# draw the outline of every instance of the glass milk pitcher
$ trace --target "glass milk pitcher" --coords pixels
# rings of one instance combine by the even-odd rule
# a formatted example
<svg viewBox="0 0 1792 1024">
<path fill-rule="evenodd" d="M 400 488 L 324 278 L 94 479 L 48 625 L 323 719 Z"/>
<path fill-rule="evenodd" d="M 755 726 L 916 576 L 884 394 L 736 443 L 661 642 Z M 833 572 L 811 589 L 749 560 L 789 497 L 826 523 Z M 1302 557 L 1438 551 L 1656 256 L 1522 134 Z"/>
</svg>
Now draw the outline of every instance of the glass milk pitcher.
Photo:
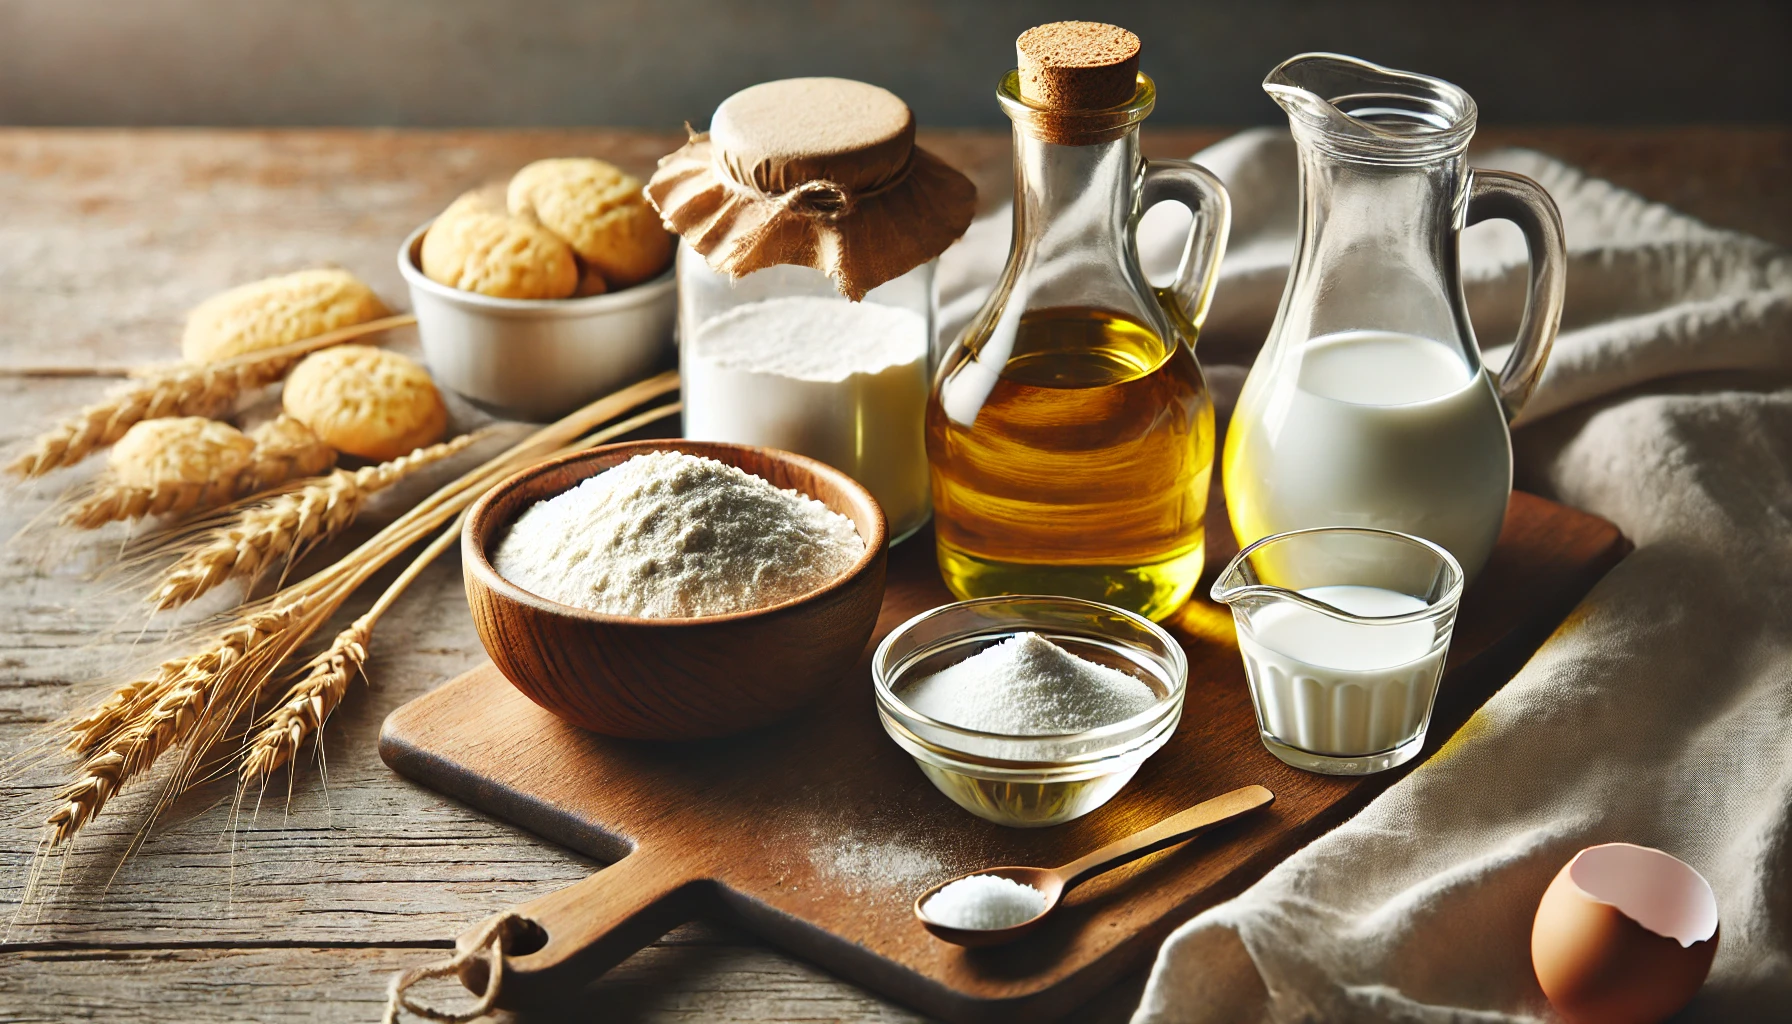
<svg viewBox="0 0 1792 1024">
<path fill-rule="evenodd" d="M 1471 579 L 1485 563 L 1501 529 L 1513 477 L 1508 426 L 1537 383 L 1560 321 L 1566 268 L 1563 230 L 1557 207 L 1537 183 L 1519 175 L 1469 168 L 1464 154 L 1477 123 L 1474 100 L 1448 82 L 1331 54 L 1304 54 L 1272 70 L 1263 88 L 1287 110 L 1298 151 L 1301 198 L 1297 252 L 1273 328 L 1247 379 L 1227 436 L 1222 474 L 1232 526 L 1242 546 L 1283 531 L 1326 526 L 1372 527 L 1418 535 L 1448 548 Z M 1457 244 L 1463 226 L 1488 219 L 1509 219 L 1522 230 L 1531 255 L 1530 289 L 1516 344 L 1497 376 L 1484 369 L 1461 291 Z"/>
<path fill-rule="evenodd" d="M 1014 229 L 1010 257 L 988 300 L 945 356 L 937 373 L 926 420 L 939 564 L 947 585 L 960 599 L 1003 594 L 1052 594 L 1101 601 L 1159 620 L 1186 601 L 1203 569 L 1205 517 L 1214 446 L 1213 409 L 1192 345 L 1207 308 L 1229 227 L 1229 202 L 1218 179 L 1193 163 L 1143 159 L 1137 129 L 1155 102 L 1152 81 L 1128 68 L 1125 102 L 1091 110 L 1052 109 L 1023 97 L 1015 71 L 1002 81 L 997 97 L 1015 125 Z M 1135 234 L 1143 209 L 1160 200 L 1181 201 L 1197 214 L 1176 281 L 1160 291 L 1151 285 L 1138 264 Z"/>
</svg>

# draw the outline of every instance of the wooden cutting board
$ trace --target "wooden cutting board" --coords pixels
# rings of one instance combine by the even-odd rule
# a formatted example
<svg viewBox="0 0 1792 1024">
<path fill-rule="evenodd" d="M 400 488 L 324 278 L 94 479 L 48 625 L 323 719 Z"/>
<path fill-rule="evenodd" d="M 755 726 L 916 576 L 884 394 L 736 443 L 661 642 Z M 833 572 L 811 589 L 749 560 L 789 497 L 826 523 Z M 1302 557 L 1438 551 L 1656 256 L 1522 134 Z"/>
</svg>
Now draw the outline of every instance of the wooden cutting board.
<svg viewBox="0 0 1792 1024">
<path fill-rule="evenodd" d="M 868 653 L 832 696 L 793 720 L 742 737 L 684 745 L 608 739 L 567 726 L 526 699 L 488 663 L 395 710 L 384 724 L 380 748 L 385 762 L 408 777 L 583 853 L 620 864 L 600 872 L 609 912 L 625 919 L 593 963 L 601 970 L 693 915 L 725 917 L 870 989 L 949 1021 L 1040 1020 L 1059 1018 L 1150 956 L 1168 932 L 1201 909 L 1235 894 L 1299 847 L 1351 814 L 1408 769 L 1358 779 L 1320 776 L 1288 768 L 1262 748 L 1228 611 L 1202 597 L 1165 623 L 1189 653 L 1186 708 L 1174 737 L 1109 805 L 1067 825 L 1031 830 L 1003 828 L 971 816 L 939 794 L 883 732 L 873 705 Z M 1435 750 L 1529 655 L 1629 546 L 1610 523 L 1533 496 L 1514 493 L 1497 551 L 1463 603 L 1424 756 Z M 1270 809 L 1079 887 L 1046 925 L 1015 945 L 970 951 L 935 940 L 912 919 L 910 901 L 933 883 L 989 864 L 1061 864 L 1198 801 L 1256 782 L 1277 794 Z M 932 536 L 924 532 L 891 552 L 887 595 L 872 644 L 913 615 L 951 600 L 934 567 Z M 1232 554 L 1223 509 L 1211 511 L 1209 578 Z"/>
</svg>

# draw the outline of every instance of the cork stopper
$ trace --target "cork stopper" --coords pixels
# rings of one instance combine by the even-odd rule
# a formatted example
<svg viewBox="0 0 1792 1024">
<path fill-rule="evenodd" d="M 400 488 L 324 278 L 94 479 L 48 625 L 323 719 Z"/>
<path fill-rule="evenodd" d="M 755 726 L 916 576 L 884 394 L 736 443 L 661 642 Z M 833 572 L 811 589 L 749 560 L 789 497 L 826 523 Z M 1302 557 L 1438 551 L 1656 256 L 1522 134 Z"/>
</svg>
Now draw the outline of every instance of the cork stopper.
<svg viewBox="0 0 1792 1024">
<path fill-rule="evenodd" d="M 1123 28 L 1098 22 L 1064 21 L 1033 27 L 1017 39 L 1021 99 L 1039 108 L 1063 111 L 1101 110 L 1125 104 L 1135 96 L 1141 43 L 1138 36 Z"/>
</svg>

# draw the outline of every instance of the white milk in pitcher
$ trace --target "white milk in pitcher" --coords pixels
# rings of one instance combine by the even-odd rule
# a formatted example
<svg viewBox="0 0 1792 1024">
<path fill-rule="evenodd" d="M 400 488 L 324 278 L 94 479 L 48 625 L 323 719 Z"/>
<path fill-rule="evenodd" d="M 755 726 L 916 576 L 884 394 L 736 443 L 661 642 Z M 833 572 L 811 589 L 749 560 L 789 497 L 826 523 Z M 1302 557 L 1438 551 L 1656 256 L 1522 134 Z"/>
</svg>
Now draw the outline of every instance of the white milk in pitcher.
<svg viewBox="0 0 1792 1024">
<path fill-rule="evenodd" d="M 1490 554 L 1500 531 L 1511 483 L 1510 442 L 1494 387 L 1484 371 L 1471 373 L 1454 348 L 1421 337 L 1381 331 L 1351 331 L 1315 338 L 1287 357 L 1300 359 L 1298 374 L 1274 373 L 1267 381 L 1250 380 L 1230 427 L 1223 473 L 1231 519 L 1241 545 L 1288 530 L 1325 526 L 1360 526 L 1395 530 L 1423 537 L 1449 549 L 1472 579 Z"/>
</svg>

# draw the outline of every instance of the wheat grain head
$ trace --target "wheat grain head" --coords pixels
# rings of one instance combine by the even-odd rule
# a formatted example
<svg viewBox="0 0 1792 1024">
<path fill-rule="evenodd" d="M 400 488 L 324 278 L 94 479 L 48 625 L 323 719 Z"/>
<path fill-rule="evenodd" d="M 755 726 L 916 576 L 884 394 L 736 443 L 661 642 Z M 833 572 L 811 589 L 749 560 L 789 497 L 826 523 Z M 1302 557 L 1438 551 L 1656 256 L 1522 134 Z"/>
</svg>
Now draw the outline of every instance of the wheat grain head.
<svg viewBox="0 0 1792 1024">
<path fill-rule="evenodd" d="M 290 761 L 306 738 L 320 734 L 325 721 L 342 700 L 352 679 L 365 662 L 374 616 L 364 615 L 338 634 L 331 646 L 306 665 L 305 675 L 290 688 L 249 741 L 239 773 L 239 787 L 264 786 L 273 773 Z"/>
<path fill-rule="evenodd" d="M 307 551 L 339 534 L 355 519 L 368 493 L 357 485 L 355 472 L 338 470 L 317 481 L 241 511 L 235 520 L 206 532 L 168 568 L 148 599 L 158 611 L 187 603 L 234 576 L 257 579 L 280 560 L 296 561 Z"/>
<path fill-rule="evenodd" d="M 150 672 L 118 687 L 70 723 L 68 729 L 70 736 L 64 748 L 73 753 L 90 755 L 108 742 L 123 727 L 137 718 L 157 701 L 182 677 L 196 656 L 184 656 L 165 660 Z"/>
<path fill-rule="evenodd" d="M 334 464 L 337 453 L 297 420 L 283 414 L 244 437 L 226 425 L 202 418 L 161 418 L 134 426 L 113 450 L 110 469 L 90 485 L 78 489 L 61 521 L 65 525 L 89 530 L 112 522 L 154 516 L 181 515 L 221 507 L 241 498 L 279 488 L 296 479 L 322 472 Z M 188 424 L 203 425 L 203 429 L 187 429 Z M 159 433 L 144 433 L 167 424 Z"/>
<path fill-rule="evenodd" d="M 238 474 L 235 488 L 237 495 L 254 495 L 298 479 L 324 473 L 335 464 L 337 452 L 302 422 L 282 412 L 274 419 L 252 430 L 248 436 L 256 444 L 250 463 Z"/>
<path fill-rule="evenodd" d="M 84 759 L 74 779 L 56 792 L 57 804 L 46 819 L 50 848 L 68 843 L 129 781 L 149 770 L 168 750 L 185 745 L 189 753 L 169 784 L 164 802 L 184 789 L 193 768 L 278 663 L 299 644 L 347 597 L 347 589 L 324 586 L 306 589 L 275 604 L 246 613 L 197 652 L 187 657 L 170 683 L 147 708 L 141 707 Z"/>
<path fill-rule="evenodd" d="M 353 471 L 340 470 L 293 490 L 244 507 L 231 520 L 188 539 L 187 549 L 167 570 L 148 598 L 154 609 L 166 609 L 186 603 L 234 577 L 258 578 L 278 563 L 292 564 L 316 547 L 331 540 L 354 522 L 368 498 L 426 467 L 457 454 L 485 435 L 480 431 L 415 450 L 403 457 Z"/>
<path fill-rule="evenodd" d="M 278 380 L 299 360 L 297 356 L 275 354 L 265 357 L 203 367 L 183 367 L 125 384 L 105 400 L 87 407 L 35 438 L 30 448 L 8 465 L 8 472 L 27 480 L 81 461 L 98 448 L 115 443 L 132 426 L 144 420 L 178 416 L 215 417 L 231 409 L 239 395 Z"/>
</svg>

